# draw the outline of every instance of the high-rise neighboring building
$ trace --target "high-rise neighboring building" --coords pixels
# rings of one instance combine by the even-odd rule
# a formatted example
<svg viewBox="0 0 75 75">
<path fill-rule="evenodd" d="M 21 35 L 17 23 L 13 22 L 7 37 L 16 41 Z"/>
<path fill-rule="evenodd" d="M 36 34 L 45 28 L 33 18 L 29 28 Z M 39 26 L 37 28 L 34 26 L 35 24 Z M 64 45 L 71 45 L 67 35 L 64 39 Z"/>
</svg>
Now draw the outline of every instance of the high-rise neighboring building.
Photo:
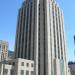
<svg viewBox="0 0 75 75">
<path fill-rule="evenodd" d="M 0 41 L 0 62 L 6 60 L 7 60 L 8 56 L 8 42 L 1 40 Z"/>
<path fill-rule="evenodd" d="M 64 26 L 64 21 L 62 8 L 61 10 L 58 4 L 57 4 L 55 0 L 27 0 L 25 1 L 24 1 L 20 9 L 19 10 L 18 18 L 18 22 L 16 34 L 15 51 L 15 58 L 22 58 L 30 60 L 34 60 L 34 64 L 37 65 L 33 68 L 35 68 L 35 74 L 33 75 L 67 75 L 67 71 L 66 56 L 66 48 L 65 43 Z"/>
</svg>

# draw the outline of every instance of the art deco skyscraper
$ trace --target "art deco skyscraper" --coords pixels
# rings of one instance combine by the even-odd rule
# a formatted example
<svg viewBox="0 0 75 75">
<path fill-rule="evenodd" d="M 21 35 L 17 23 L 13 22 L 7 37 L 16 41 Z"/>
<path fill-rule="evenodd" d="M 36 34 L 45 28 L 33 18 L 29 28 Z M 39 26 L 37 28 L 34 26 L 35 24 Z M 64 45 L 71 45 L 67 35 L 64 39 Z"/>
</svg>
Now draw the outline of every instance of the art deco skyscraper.
<svg viewBox="0 0 75 75">
<path fill-rule="evenodd" d="M 67 71 L 66 56 L 65 40 L 64 31 L 64 25 L 63 12 L 58 5 L 55 0 L 27 0 L 23 2 L 22 7 L 19 9 L 18 22 L 16 36 L 15 53 L 15 58 L 23 58 L 31 60 L 34 60 L 35 62 L 35 74 L 33 75 L 67 75 Z"/>
</svg>

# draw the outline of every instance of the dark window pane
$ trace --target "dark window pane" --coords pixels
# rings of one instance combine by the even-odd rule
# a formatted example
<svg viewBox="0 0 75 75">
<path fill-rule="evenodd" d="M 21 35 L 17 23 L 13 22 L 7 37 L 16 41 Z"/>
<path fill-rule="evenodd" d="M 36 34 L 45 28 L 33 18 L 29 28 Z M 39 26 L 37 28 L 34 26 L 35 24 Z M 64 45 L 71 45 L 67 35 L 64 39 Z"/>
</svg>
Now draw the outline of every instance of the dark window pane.
<svg viewBox="0 0 75 75">
<path fill-rule="evenodd" d="M 34 75 L 34 71 L 31 71 L 31 75 Z"/>
<path fill-rule="evenodd" d="M 27 63 L 27 68 L 29 65 L 29 63 Z"/>
<path fill-rule="evenodd" d="M 24 66 L 24 62 L 23 63 L 22 61 L 21 66 Z"/>
<path fill-rule="evenodd" d="M 29 71 L 26 71 L 26 75 L 29 75 Z"/>
<path fill-rule="evenodd" d="M 21 70 L 21 75 L 24 75 L 24 70 Z"/>
<path fill-rule="evenodd" d="M 4 75 L 8 75 L 8 69 L 4 69 Z"/>
<path fill-rule="evenodd" d="M 31 66 L 32 67 L 35 65 L 32 63 Z"/>
</svg>

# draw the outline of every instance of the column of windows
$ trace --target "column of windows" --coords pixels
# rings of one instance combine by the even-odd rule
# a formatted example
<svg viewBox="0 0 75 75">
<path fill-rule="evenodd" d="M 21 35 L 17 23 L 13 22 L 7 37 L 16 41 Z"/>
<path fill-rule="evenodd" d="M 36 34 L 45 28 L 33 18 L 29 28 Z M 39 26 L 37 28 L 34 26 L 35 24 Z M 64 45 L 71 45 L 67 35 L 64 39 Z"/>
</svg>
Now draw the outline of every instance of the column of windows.
<svg viewBox="0 0 75 75">
<path fill-rule="evenodd" d="M 39 5 L 39 14 L 38 12 L 39 17 L 39 21 L 38 32 L 39 30 L 38 37 L 38 48 L 39 46 L 38 51 L 38 75 L 40 75 L 40 3 Z"/>
<path fill-rule="evenodd" d="M 29 26 L 30 24 L 29 29 L 29 43 L 28 48 L 29 46 L 28 50 L 29 48 L 28 59 L 30 59 L 31 53 L 31 33 L 32 21 L 32 1 L 30 4 L 30 21 Z M 32 58 L 32 57 L 31 56 L 31 58 Z"/>
</svg>

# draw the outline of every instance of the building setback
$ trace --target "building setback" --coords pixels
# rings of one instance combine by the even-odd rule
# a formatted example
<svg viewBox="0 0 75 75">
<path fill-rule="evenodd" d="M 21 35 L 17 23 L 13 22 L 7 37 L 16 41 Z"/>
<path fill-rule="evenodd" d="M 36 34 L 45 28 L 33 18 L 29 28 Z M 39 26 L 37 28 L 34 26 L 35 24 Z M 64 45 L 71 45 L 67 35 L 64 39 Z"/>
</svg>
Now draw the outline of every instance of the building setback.
<svg viewBox="0 0 75 75">
<path fill-rule="evenodd" d="M 35 70 L 35 75 L 67 75 L 67 71 L 66 56 L 65 38 L 64 31 L 64 23 L 63 12 L 58 5 L 55 0 L 28 0 L 24 1 L 20 9 L 19 10 L 18 19 L 16 35 L 15 50 L 15 58 L 22 58 L 30 60 L 34 60 L 35 68 L 34 66 Z"/>
</svg>

